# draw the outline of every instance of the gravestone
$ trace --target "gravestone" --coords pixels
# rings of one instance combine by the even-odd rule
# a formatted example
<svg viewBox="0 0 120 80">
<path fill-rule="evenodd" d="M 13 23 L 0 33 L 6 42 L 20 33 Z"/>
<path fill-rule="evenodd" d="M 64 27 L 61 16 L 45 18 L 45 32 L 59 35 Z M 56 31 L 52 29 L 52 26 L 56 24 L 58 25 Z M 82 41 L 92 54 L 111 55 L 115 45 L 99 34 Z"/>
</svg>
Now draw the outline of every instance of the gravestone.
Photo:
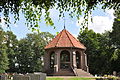
<svg viewBox="0 0 120 80">
<path fill-rule="evenodd" d="M 36 74 L 38 75 L 34 74 L 27 74 L 25 75 L 30 76 L 31 80 L 40 80 L 41 75 Z"/>
<path fill-rule="evenodd" d="M 31 80 L 46 80 L 46 74 L 44 73 L 36 73 L 32 74 L 26 74 L 26 75 L 31 77 Z"/>
<path fill-rule="evenodd" d="M 34 73 L 35 74 L 39 74 L 41 76 L 40 79 L 41 80 L 46 80 L 46 74 L 45 73 L 41 73 L 39 72 L 37 73 L 38 72 Z"/>
<path fill-rule="evenodd" d="M 116 76 L 117 74 L 117 72 L 115 71 L 113 71 L 113 75 Z"/>
<path fill-rule="evenodd" d="M 46 80 L 46 74 L 44 73 L 36 73 L 34 74 L 30 74 L 22 75 L 16 74 L 13 76 L 13 80 Z"/>
<path fill-rule="evenodd" d="M 7 75 L 0 75 L 0 80 L 7 80 Z"/>
<path fill-rule="evenodd" d="M 31 80 L 30 76 L 22 75 L 14 75 L 13 78 L 13 80 Z"/>
</svg>

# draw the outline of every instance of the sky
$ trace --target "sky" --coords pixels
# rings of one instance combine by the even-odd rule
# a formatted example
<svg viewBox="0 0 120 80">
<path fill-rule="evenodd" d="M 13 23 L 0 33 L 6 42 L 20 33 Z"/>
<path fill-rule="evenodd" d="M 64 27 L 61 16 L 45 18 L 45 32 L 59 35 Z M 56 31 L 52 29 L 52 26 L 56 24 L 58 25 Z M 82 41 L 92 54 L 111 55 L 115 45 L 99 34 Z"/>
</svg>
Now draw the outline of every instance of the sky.
<svg viewBox="0 0 120 80">
<path fill-rule="evenodd" d="M 98 8 L 92 12 L 92 15 L 93 21 L 92 23 L 89 18 L 89 22 L 88 29 L 92 29 L 97 33 L 104 33 L 105 30 L 112 30 L 112 27 L 114 19 L 114 14 L 113 16 L 114 10 L 112 9 L 108 10 L 107 8 L 104 12 L 102 9 Z M 30 33 L 34 33 L 26 27 L 25 22 L 24 14 L 20 13 L 20 19 L 15 25 L 14 23 L 14 19 L 12 14 L 10 14 L 11 20 L 10 29 L 6 27 L 5 23 L 4 25 L 4 21 L 2 18 L 2 23 L 0 25 L 2 25 L 2 26 L 5 31 L 9 30 L 13 31 L 13 32 L 17 37 L 19 39 L 26 37 L 26 34 Z M 58 17 L 59 11 L 57 10 L 54 9 L 50 10 L 50 15 L 53 20 L 54 24 L 54 25 L 56 28 L 55 30 L 53 27 L 49 26 L 47 26 L 43 20 L 40 24 L 40 31 L 43 32 L 49 32 L 55 35 L 56 35 L 56 32 L 60 32 L 63 28 L 64 30 L 64 20 L 62 19 L 59 20 L 59 15 Z M 70 18 L 66 12 L 65 14 L 65 24 L 66 28 L 70 33 L 76 37 L 77 37 L 78 33 L 79 35 L 80 28 L 83 26 L 80 26 L 80 24 L 83 20 L 83 18 L 81 15 L 80 20 L 78 20 L 75 18 Z"/>
</svg>

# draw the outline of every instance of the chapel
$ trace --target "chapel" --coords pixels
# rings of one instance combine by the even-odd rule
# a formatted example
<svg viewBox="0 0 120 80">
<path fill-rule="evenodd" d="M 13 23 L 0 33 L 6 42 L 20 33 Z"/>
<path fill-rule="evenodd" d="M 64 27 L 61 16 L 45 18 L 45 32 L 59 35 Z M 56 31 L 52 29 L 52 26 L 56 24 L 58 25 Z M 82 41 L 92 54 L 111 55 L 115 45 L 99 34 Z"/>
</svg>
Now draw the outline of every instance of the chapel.
<svg viewBox="0 0 120 80">
<path fill-rule="evenodd" d="M 59 34 L 48 43 L 49 44 L 45 46 L 45 50 L 46 52 L 44 56 L 44 71 L 48 74 L 46 75 L 53 76 L 75 76 L 86 77 L 90 77 L 92 76 L 89 72 L 87 64 L 87 57 L 85 53 L 86 47 L 79 41 L 70 33 L 65 29 L 63 29 Z"/>
</svg>

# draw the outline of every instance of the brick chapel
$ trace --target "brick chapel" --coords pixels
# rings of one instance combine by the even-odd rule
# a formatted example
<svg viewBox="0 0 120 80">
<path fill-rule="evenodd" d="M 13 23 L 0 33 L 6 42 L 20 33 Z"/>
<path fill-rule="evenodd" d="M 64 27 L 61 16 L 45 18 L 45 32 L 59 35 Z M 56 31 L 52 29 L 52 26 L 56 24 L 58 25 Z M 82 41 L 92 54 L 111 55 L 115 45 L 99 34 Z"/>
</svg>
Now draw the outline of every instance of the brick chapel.
<svg viewBox="0 0 120 80">
<path fill-rule="evenodd" d="M 46 75 L 57 76 L 78 76 L 83 77 L 87 76 L 88 77 L 92 76 L 88 71 L 87 61 L 87 57 L 85 53 L 86 47 L 71 34 L 65 29 L 63 29 L 56 37 L 52 39 L 52 42 L 51 40 L 47 46 L 46 44 L 45 50 L 46 52 L 44 56 L 44 71 L 48 74 Z"/>
</svg>

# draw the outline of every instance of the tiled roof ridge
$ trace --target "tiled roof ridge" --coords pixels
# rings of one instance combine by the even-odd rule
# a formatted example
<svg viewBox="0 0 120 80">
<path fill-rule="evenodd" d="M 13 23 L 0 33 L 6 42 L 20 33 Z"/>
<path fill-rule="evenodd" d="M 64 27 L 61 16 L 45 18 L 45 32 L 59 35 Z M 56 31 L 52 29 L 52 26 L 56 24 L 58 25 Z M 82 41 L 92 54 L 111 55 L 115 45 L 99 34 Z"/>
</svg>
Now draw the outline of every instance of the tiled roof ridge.
<svg viewBox="0 0 120 80">
<path fill-rule="evenodd" d="M 51 44 L 52 41 L 53 43 L 54 38 L 55 40 L 57 36 L 56 36 L 51 40 L 50 41 L 46 46 Z M 60 31 L 60 33 L 61 33 L 61 32 Z"/>
<path fill-rule="evenodd" d="M 65 31 L 70 41 L 74 47 L 75 47 L 75 46 L 70 38 L 68 34 L 69 33 L 66 29 Z"/>
<path fill-rule="evenodd" d="M 59 33 L 60 34 L 59 39 L 57 41 L 55 45 L 56 48 L 59 40 L 59 41 L 64 29 Z M 61 33 L 61 34 L 60 33 Z"/>
<path fill-rule="evenodd" d="M 75 38 L 72 34 L 67 31 L 76 41 L 80 43 L 80 45 L 84 46 L 85 47 L 80 41 Z"/>
</svg>

